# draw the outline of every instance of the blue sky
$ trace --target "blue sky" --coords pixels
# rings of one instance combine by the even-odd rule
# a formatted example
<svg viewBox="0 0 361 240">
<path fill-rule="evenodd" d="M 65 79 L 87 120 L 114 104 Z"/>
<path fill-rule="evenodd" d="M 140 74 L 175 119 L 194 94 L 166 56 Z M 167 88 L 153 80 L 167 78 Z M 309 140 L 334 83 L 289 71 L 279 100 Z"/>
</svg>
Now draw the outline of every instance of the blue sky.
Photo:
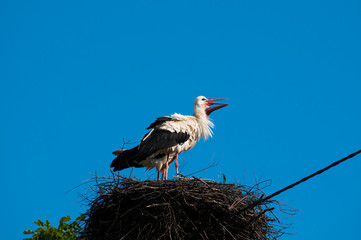
<svg viewBox="0 0 361 240">
<path fill-rule="evenodd" d="M 3 239 L 21 239 L 23 230 L 36 228 L 32 221 L 49 219 L 54 226 L 62 216 L 70 215 L 74 218 L 86 210 L 78 194 L 87 191 L 84 187 L 65 193 L 90 178 L 90 172 L 105 175 L 113 158 L 111 152 L 121 146 L 123 139 L 136 142 L 146 133 L 145 129 L 156 117 L 175 113 L 192 114 L 194 98 L 201 94 L 211 98 L 228 97 L 229 106 L 212 114 L 215 125 L 213 140 L 201 141 L 190 151 L 179 156 L 183 174 L 188 174 L 207 167 L 210 163 L 220 161 L 218 166 L 196 175 L 217 180 L 222 171 L 229 181 L 252 185 L 259 181 L 272 179 L 272 184 L 263 190 L 269 194 L 361 148 L 361 67 L 361 1 L 102 1 L 14 1 L 0 2 L 0 96 L 1 108 L 0 161 L 2 192 L 0 203 L 2 234 Z M 357 239 L 361 227 L 359 201 L 361 194 L 361 157 L 357 157 L 275 198 L 301 211 L 294 216 L 280 219 L 293 227 L 283 239 Z M 141 169 L 133 172 L 140 178 L 156 178 L 154 172 Z M 174 166 L 169 173 L 174 175 Z"/>
</svg>

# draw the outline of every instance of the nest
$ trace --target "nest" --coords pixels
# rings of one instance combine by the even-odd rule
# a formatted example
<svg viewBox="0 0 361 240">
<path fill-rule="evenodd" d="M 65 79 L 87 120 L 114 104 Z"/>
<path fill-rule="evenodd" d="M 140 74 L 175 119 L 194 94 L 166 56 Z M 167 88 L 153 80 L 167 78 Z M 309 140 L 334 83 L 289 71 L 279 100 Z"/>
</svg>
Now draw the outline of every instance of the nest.
<svg viewBox="0 0 361 240">
<path fill-rule="evenodd" d="M 132 178 L 120 176 L 105 178 L 96 177 L 97 183 L 93 189 L 95 194 L 89 202 L 90 208 L 85 214 L 86 218 L 81 238 L 90 239 L 118 240 L 139 239 L 246 239 L 256 240 L 261 239 L 276 239 L 283 233 L 277 218 L 272 211 L 275 200 L 268 200 L 253 206 L 251 205 L 264 196 L 262 191 L 256 188 L 234 184 L 219 183 L 214 181 L 196 178 L 181 178 L 177 180 L 157 181 L 140 181 Z"/>
</svg>

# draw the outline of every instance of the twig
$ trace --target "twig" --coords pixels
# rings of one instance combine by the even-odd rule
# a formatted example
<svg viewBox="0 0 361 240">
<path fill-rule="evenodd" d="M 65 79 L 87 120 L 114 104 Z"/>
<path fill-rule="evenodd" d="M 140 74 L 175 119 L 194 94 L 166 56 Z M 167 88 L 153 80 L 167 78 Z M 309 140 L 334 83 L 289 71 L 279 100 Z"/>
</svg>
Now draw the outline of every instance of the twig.
<svg viewBox="0 0 361 240">
<path fill-rule="evenodd" d="M 207 167 L 197 171 L 190 174 L 184 175 L 187 177 L 188 177 L 195 174 L 206 170 L 213 167 L 217 166 L 219 164 L 220 160 L 219 161 L 213 164 L 211 164 Z"/>
</svg>

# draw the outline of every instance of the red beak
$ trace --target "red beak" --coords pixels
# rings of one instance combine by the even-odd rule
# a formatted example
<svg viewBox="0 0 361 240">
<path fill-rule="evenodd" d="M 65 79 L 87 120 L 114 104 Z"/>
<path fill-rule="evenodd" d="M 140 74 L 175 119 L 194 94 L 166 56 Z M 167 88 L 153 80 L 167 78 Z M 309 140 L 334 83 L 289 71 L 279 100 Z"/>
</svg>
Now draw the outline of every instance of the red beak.
<svg viewBox="0 0 361 240">
<path fill-rule="evenodd" d="M 205 110 L 205 111 L 208 117 L 213 111 L 214 111 L 224 107 L 228 105 L 229 104 L 223 103 L 218 103 L 213 101 L 224 100 L 228 100 L 225 98 L 214 98 L 212 99 L 207 99 L 207 106 L 208 106 Z M 209 107 L 212 105 L 217 105 L 219 106 Z"/>
</svg>

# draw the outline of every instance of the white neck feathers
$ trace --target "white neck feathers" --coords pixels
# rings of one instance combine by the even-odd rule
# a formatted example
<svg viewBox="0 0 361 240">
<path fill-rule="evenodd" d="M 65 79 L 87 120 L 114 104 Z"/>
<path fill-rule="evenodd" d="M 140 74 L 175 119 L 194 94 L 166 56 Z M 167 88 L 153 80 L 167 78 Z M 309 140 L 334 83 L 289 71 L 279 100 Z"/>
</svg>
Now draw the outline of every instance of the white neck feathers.
<svg viewBox="0 0 361 240">
<path fill-rule="evenodd" d="M 213 122 L 208 119 L 208 117 L 205 112 L 204 109 L 195 106 L 194 113 L 195 114 L 193 114 L 197 121 L 198 122 L 199 130 L 198 136 L 203 138 L 205 140 L 209 138 L 207 137 L 212 137 L 213 133 L 211 128 L 215 127 L 214 126 Z"/>
<path fill-rule="evenodd" d="M 213 133 L 211 128 L 215 127 L 214 126 L 213 122 L 206 118 L 200 118 L 202 119 L 197 118 L 198 124 L 199 124 L 200 136 L 201 137 L 205 140 L 209 138 L 207 137 L 212 137 Z"/>
</svg>

